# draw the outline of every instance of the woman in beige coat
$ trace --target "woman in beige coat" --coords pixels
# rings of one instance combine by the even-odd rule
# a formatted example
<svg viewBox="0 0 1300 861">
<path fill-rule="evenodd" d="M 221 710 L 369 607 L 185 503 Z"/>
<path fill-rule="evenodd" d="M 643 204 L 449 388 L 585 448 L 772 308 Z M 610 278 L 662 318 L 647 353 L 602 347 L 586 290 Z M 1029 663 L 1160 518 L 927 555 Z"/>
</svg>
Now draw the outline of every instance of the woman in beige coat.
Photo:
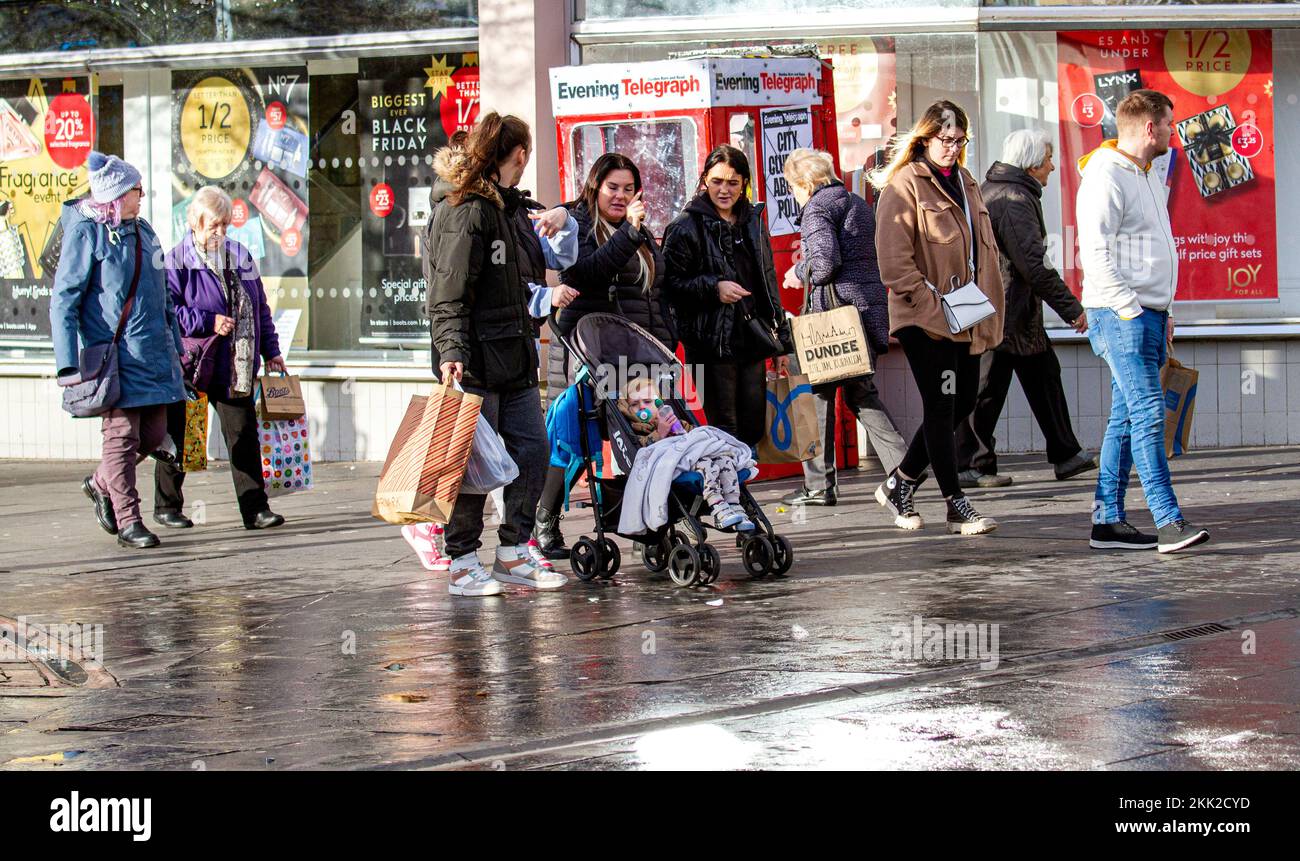
<svg viewBox="0 0 1300 861">
<path fill-rule="evenodd" d="M 891 512 L 899 528 L 920 529 L 924 523 L 914 507 L 913 496 L 925 469 L 931 466 L 947 504 L 948 532 L 966 535 L 987 533 L 996 528 L 996 520 L 979 514 L 959 487 L 954 428 L 973 410 L 979 386 L 979 355 L 1001 342 L 1004 298 L 995 234 L 977 182 L 964 167 L 970 123 L 963 108 L 943 99 L 930 106 L 910 131 L 895 142 L 890 162 L 870 177 L 878 189 L 876 246 L 881 276 L 889 292 L 890 330 L 903 347 L 923 402 L 923 423 L 914 436 L 902 462 L 876 491 L 876 500 Z M 951 334 L 939 297 L 973 281 L 997 312 L 961 333 Z"/>
</svg>

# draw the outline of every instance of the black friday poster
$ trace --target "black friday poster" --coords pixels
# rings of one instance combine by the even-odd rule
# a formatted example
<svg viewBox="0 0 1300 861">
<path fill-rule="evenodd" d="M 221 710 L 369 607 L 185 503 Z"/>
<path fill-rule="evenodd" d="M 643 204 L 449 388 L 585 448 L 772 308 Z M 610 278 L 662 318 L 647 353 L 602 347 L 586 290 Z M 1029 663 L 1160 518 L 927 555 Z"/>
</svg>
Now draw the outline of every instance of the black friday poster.
<svg viewBox="0 0 1300 861">
<path fill-rule="evenodd" d="M 479 72 L 476 53 L 456 53 L 409 58 L 368 58 L 360 61 L 358 86 L 363 252 L 362 279 L 366 300 L 362 303 L 361 336 L 362 342 L 427 341 L 428 332 L 424 309 L 427 286 L 422 275 L 420 235 L 430 216 L 430 192 L 436 179 L 432 156 L 459 129 L 470 129 L 477 118 L 479 101 Z"/>
</svg>

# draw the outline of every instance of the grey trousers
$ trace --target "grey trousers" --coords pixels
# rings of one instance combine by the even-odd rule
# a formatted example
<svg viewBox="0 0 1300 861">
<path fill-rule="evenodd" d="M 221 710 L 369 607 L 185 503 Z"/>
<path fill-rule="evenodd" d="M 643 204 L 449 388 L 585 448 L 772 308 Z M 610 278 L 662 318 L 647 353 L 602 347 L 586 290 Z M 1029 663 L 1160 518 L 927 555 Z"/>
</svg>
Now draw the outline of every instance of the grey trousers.
<svg viewBox="0 0 1300 861">
<path fill-rule="evenodd" d="M 906 453 L 907 446 L 895 426 L 877 392 L 871 375 L 814 387 L 818 422 L 823 429 L 823 445 L 817 456 L 803 463 L 804 483 L 809 490 L 820 491 L 837 485 L 835 430 L 835 404 L 837 391 L 843 390 L 846 406 L 864 427 L 869 441 L 887 474 L 896 468 Z"/>
<path fill-rule="evenodd" d="M 504 515 L 498 531 L 499 544 L 503 546 L 525 544 L 531 536 L 537 507 L 549 465 L 550 453 L 538 388 L 532 387 L 511 392 L 489 392 L 467 386 L 464 391 L 484 397 L 481 414 L 501 436 L 509 454 L 519 468 L 520 476 L 504 488 Z M 453 559 L 480 549 L 487 495 L 460 493 L 445 529 L 446 555 Z"/>
</svg>

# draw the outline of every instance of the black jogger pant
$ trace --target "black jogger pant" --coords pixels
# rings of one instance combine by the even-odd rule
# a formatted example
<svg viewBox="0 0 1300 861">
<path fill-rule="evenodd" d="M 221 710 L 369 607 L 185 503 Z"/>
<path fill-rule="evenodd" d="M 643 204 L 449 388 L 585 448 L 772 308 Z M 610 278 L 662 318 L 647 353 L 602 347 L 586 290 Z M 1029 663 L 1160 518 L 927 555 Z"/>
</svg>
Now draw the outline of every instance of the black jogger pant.
<svg viewBox="0 0 1300 861">
<path fill-rule="evenodd" d="M 927 466 L 933 469 L 937 483 L 945 497 L 962 495 L 958 478 L 955 430 L 958 424 L 966 418 L 974 408 L 979 386 L 979 356 L 969 354 L 970 343 L 933 339 L 918 327 L 907 327 L 896 333 L 905 353 L 923 403 L 923 421 L 913 437 L 899 470 L 909 478 L 916 479 Z"/>
</svg>

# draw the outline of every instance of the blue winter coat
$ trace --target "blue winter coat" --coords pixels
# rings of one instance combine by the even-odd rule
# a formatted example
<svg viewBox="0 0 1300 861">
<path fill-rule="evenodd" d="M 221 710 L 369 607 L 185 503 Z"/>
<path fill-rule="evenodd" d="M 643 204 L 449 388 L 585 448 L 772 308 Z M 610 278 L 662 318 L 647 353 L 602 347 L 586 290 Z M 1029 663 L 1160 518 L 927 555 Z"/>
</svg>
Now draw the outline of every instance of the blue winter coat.
<svg viewBox="0 0 1300 861">
<path fill-rule="evenodd" d="M 875 246 L 875 222 L 871 206 L 862 198 L 850 192 L 836 180 L 816 190 L 801 211 L 800 221 L 802 259 L 795 268 L 802 281 L 810 279 L 813 286 L 811 308 L 813 312 L 828 310 L 823 301 L 823 285 L 833 284 L 842 303 L 855 305 L 862 314 L 869 341 L 877 354 L 887 352 L 889 336 L 888 296 L 878 268 Z"/>
<path fill-rule="evenodd" d="M 184 237 L 166 256 L 167 284 L 183 336 L 204 337 L 213 335 L 216 315 L 231 316 L 225 286 L 221 278 L 201 260 L 195 247 L 192 232 L 187 229 Z M 261 278 L 251 253 L 237 241 L 226 238 L 223 258 L 233 262 L 244 290 L 252 302 L 255 338 L 253 375 L 257 376 L 262 358 L 272 359 L 282 354 Z M 229 387 L 232 360 L 229 338 L 223 338 L 213 368 L 211 391 L 221 391 Z"/>
<path fill-rule="evenodd" d="M 121 396 L 115 407 L 123 409 L 171 403 L 185 399 L 180 363 L 181 335 L 162 269 L 163 257 L 156 234 L 145 220 L 138 218 L 111 229 L 87 219 L 77 208 L 77 202 L 64 203 L 62 217 L 64 238 L 50 306 L 50 313 L 56 365 L 60 371 L 77 367 L 80 348 L 112 341 L 131 282 L 134 268 L 136 231 L 140 232 L 143 257 L 137 294 L 118 350 Z"/>
</svg>

